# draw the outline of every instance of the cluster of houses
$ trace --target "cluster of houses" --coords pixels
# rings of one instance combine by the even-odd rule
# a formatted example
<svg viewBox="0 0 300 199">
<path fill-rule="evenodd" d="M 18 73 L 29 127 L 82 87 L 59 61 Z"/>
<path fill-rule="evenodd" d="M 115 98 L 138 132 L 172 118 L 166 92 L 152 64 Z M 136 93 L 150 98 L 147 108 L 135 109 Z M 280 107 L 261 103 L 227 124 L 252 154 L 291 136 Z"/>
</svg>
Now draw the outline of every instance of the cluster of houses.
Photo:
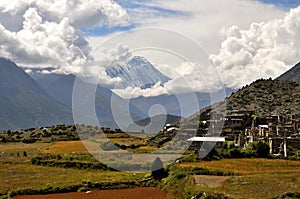
<svg viewBox="0 0 300 199">
<path fill-rule="evenodd" d="M 206 132 L 198 132 L 196 136 L 187 140 L 191 142 L 191 149 L 199 149 L 199 148 L 203 142 L 212 142 L 216 143 L 216 147 L 221 147 L 225 141 L 233 141 L 236 147 L 242 147 L 247 148 L 249 144 L 256 141 L 260 141 L 269 143 L 270 149 L 270 153 L 276 156 L 288 157 L 289 153 L 288 148 L 292 147 L 300 149 L 300 114 L 281 115 L 257 116 L 254 110 L 241 111 L 237 110 L 230 110 L 232 111 L 216 112 L 210 115 L 210 118 L 202 122 L 210 124 L 222 123 L 223 128 L 222 129 L 217 136 L 209 136 L 206 128 Z"/>
</svg>

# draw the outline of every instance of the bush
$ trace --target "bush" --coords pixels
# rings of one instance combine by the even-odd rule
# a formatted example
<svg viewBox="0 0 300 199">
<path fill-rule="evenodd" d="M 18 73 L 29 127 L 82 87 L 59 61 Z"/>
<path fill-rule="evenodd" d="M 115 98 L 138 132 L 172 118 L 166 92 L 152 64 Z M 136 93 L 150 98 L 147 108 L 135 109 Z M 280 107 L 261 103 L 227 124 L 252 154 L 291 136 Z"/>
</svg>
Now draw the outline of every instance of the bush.
<svg viewBox="0 0 300 199">
<path fill-rule="evenodd" d="M 164 170 L 163 163 L 159 157 L 157 157 L 153 163 L 151 167 L 152 173 L 152 177 L 156 180 L 161 180 L 163 178 L 167 177 L 168 173 Z"/>
<path fill-rule="evenodd" d="M 23 139 L 22 142 L 27 144 L 31 144 L 36 142 L 37 140 L 38 139 L 33 139 L 29 138 L 27 139 Z"/>
<path fill-rule="evenodd" d="M 264 142 L 258 142 L 256 150 L 256 152 L 259 158 L 260 157 L 267 157 L 269 156 L 270 148 L 268 144 Z"/>
</svg>

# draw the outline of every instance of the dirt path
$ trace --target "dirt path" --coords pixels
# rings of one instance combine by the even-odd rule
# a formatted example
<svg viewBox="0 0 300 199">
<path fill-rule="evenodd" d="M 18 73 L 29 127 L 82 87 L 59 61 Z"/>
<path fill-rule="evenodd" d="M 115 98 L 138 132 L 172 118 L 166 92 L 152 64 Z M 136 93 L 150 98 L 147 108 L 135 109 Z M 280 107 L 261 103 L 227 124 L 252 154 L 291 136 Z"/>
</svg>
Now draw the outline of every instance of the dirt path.
<svg viewBox="0 0 300 199">
<path fill-rule="evenodd" d="M 191 176 L 194 181 L 195 184 L 201 186 L 214 187 L 218 187 L 223 185 L 230 177 L 228 176 L 220 176 L 202 175 L 195 175 Z"/>
</svg>

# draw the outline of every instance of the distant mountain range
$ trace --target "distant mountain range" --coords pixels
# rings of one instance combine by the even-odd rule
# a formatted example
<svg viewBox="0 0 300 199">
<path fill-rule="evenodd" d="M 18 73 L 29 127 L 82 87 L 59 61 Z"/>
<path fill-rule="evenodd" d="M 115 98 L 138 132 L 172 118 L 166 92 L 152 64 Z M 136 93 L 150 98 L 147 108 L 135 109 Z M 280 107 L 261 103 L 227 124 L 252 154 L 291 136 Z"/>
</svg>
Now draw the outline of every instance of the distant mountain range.
<svg viewBox="0 0 300 199">
<path fill-rule="evenodd" d="M 117 87 L 121 88 L 125 88 L 129 86 L 132 87 L 150 88 L 158 82 L 160 81 L 162 85 L 163 84 L 169 81 L 171 79 L 163 74 L 152 65 L 148 60 L 143 57 L 137 56 L 132 57 L 127 63 L 117 63 L 114 65 L 110 66 L 106 68 L 106 72 L 109 76 L 113 78 L 115 77 L 119 77 L 123 80 L 122 81 Z"/>
<path fill-rule="evenodd" d="M 111 110 L 112 106 L 117 107 L 119 106 L 120 112 L 125 112 L 126 103 L 130 105 L 130 110 L 131 116 L 135 122 L 136 121 L 149 117 L 148 112 L 151 107 L 158 104 L 165 108 L 166 114 L 187 117 L 196 112 L 202 108 L 211 104 L 211 98 L 209 93 L 188 93 L 177 95 L 163 95 L 151 97 L 140 97 L 131 99 L 128 101 L 115 94 L 110 90 L 100 86 L 98 86 L 96 97 L 96 111 L 99 117 L 100 124 L 107 127 L 113 128 L 117 128 L 117 124 L 114 120 Z M 146 84 L 150 82 L 155 83 L 159 81 L 164 82 L 169 80 L 169 78 L 160 73 L 151 63 L 144 58 L 140 57 L 133 57 L 128 63 L 128 65 L 119 65 L 110 67 L 106 69 L 108 73 L 112 77 L 120 77 L 126 82 L 131 83 L 135 86 L 141 84 L 147 87 L 153 84 Z M 46 75 L 37 73 L 33 73 L 32 76 L 50 96 L 68 107 L 72 107 L 72 92 L 75 76 L 69 75 L 48 74 Z M 114 95 L 114 99 L 118 101 L 111 105 L 110 102 L 112 95 Z M 193 99 L 198 101 L 198 107 L 190 103 Z M 226 89 L 227 96 L 236 90 L 230 89 Z"/>
<path fill-rule="evenodd" d="M 128 103 L 126 100 L 113 93 L 110 89 L 105 88 L 98 85 L 96 90 L 95 97 L 95 108 L 99 123 L 102 126 L 113 128 L 119 128 L 115 120 L 112 110 L 113 105 L 118 115 L 124 115 L 124 118 L 126 118 Z M 52 98 L 56 100 L 70 108 L 72 108 L 72 98 L 73 88 L 76 77 L 73 75 L 51 74 L 37 74 L 33 76 L 38 83 Z M 129 102 L 129 108 L 131 116 L 134 120 L 139 120 L 148 116 L 131 104 Z M 84 83 L 89 87 L 94 87 L 89 83 Z M 85 92 L 83 95 L 87 95 Z"/>
<path fill-rule="evenodd" d="M 183 118 L 179 116 L 169 115 L 170 114 L 165 115 L 161 114 L 162 115 L 157 115 L 152 117 L 137 121 L 133 124 L 129 125 L 127 129 L 128 132 L 143 132 L 143 131 L 147 133 L 156 133 L 160 131 L 166 124 L 173 124 L 177 122 L 180 122 Z"/>
<path fill-rule="evenodd" d="M 0 102 L 0 128 L 4 130 L 10 129 L 10 130 L 35 127 L 65 123 L 73 123 L 71 109 L 63 105 L 49 96 L 36 82 L 14 63 L 4 58 L 0 58 L 0 91 L 1 95 Z"/>
<path fill-rule="evenodd" d="M 141 97 L 130 99 L 130 102 L 142 111 L 147 112 L 153 106 L 158 104 L 162 106 L 165 110 L 167 114 L 178 116 L 187 117 L 195 113 L 199 110 L 213 103 L 210 95 L 218 96 L 219 101 L 222 101 L 224 98 L 224 94 L 220 91 L 215 93 L 203 93 L 197 92 L 193 93 L 189 93 L 166 95 L 162 95 L 150 97 Z M 235 89 L 225 88 L 225 95 L 228 96 L 237 90 Z M 193 100 L 198 102 L 198 106 L 195 106 L 195 104 L 192 104 Z"/>
<path fill-rule="evenodd" d="M 0 130 L 13 130 L 52 125 L 64 123 L 73 123 L 72 110 L 72 94 L 74 82 L 76 77 L 74 75 L 46 74 L 34 73 L 30 76 L 26 73 L 14 63 L 4 58 L 0 58 L 0 91 L 1 95 L 0 102 Z M 97 85 L 95 96 L 95 110 L 101 126 L 113 128 L 118 128 L 119 124 L 116 120 L 111 108 L 114 107 L 114 112 L 118 114 L 118 119 L 130 125 L 134 121 L 138 121 L 137 124 L 144 126 L 150 121 L 148 110 L 154 105 L 160 104 L 165 110 L 164 114 L 168 114 L 167 120 L 183 117 L 187 117 L 202 109 L 202 112 L 212 110 L 225 103 L 221 102 L 210 106 L 211 102 L 211 96 L 207 93 L 189 93 L 177 95 L 163 95 L 152 97 L 139 97 L 134 99 L 126 100 L 115 94 L 111 90 Z M 235 93 L 230 94 L 236 90 L 230 89 L 226 89 L 226 95 L 232 95 L 226 98 L 226 104 L 228 110 L 256 110 L 257 114 L 263 115 L 274 114 L 284 114 L 299 113 L 300 109 L 300 104 L 299 73 L 300 64 L 297 64 L 295 67 L 282 75 L 276 80 L 258 80 L 248 86 L 244 87 Z M 160 73 L 152 64 L 142 57 L 133 57 L 127 66 L 116 65 L 106 69 L 108 74 L 112 77 L 119 77 L 132 86 L 142 85 L 147 88 L 159 81 L 163 83 L 170 80 L 169 78 Z M 192 106 L 190 99 L 195 98 L 195 95 L 200 107 Z M 89 83 L 85 83 L 87 88 L 95 86 Z M 87 118 L 90 116 L 83 113 Z M 150 118 L 158 118 L 159 116 Z M 82 95 L 87 94 L 83 92 Z"/>
</svg>

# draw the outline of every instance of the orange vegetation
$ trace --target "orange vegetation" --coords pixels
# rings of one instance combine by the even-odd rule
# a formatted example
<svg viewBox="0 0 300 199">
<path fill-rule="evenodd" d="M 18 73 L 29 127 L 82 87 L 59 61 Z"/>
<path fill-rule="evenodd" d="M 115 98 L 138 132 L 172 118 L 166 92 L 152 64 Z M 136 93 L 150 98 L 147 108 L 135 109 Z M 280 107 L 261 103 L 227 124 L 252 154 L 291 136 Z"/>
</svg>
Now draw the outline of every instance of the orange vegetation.
<svg viewBox="0 0 300 199">
<path fill-rule="evenodd" d="M 62 142 L 58 142 L 50 146 L 43 151 L 44 153 L 57 154 L 66 153 L 70 153 L 87 152 L 87 150 L 81 141 L 64 141 Z"/>
</svg>

